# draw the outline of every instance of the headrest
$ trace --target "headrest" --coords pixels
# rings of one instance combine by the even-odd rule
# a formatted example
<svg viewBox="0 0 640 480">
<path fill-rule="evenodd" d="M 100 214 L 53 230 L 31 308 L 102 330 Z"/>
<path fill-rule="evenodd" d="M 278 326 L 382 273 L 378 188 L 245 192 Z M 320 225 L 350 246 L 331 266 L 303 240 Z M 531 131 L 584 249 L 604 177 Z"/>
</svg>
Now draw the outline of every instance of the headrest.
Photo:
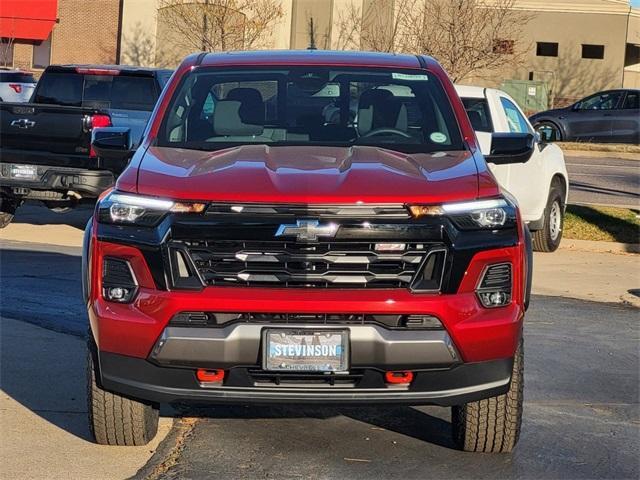
<svg viewBox="0 0 640 480">
<path fill-rule="evenodd" d="M 242 122 L 249 124 L 256 124 L 260 125 L 264 124 L 265 118 L 265 107 L 261 93 L 255 88 L 237 87 L 229 91 L 225 99 L 228 100 L 239 101 L 241 104 L 239 112 Z"/>
<path fill-rule="evenodd" d="M 360 134 L 365 134 L 372 130 L 380 128 L 395 128 L 401 130 L 406 131 L 408 125 L 408 121 L 406 108 L 401 101 L 388 90 L 382 89 L 371 89 L 362 93 L 359 100 L 358 113 L 358 130 Z"/>
<path fill-rule="evenodd" d="M 241 102 L 232 100 L 224 100 L 216 102 L 213 118 L 213 126 L 214 130 L 217 135 L 232 136 L 254 136 L 263 134 L 263 126 L 258 124 L 244 123 L 241 118 L 240 111 L 242 104 Z"/>
</svg>

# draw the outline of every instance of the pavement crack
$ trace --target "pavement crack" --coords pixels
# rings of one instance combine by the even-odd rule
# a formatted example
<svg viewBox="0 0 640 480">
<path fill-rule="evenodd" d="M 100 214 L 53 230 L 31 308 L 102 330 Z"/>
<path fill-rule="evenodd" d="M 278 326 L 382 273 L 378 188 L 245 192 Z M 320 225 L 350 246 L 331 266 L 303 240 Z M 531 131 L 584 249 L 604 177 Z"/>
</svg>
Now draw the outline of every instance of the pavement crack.
<svg viewBox="0 0 640 480">
<path fill-rule="evenodd" d="M 173 427 L 170 433 L 156 450 L 156 452 L 153 456 L 130 480 L 157 480 L 169 470 L 177 464 L 188 439 L 192 434 L 195 427 L 198 422 L 198 418 L 188 417 L 184 417 Z"/>
</svg>

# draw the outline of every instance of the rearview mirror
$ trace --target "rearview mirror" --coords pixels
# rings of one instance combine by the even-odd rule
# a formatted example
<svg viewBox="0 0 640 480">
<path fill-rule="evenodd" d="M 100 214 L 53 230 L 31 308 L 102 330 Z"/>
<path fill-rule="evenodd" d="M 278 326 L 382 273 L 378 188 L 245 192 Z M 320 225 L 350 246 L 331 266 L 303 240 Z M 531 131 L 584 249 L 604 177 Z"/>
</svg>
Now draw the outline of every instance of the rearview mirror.
<svg viewBox="0 0 640 480">
<path fill-rule="evenodd" d="M 497 165 L 521 163 L 527 162 L 531 157 L 534 151 L 535 141 L 535 136 L 530 133 L 493 133 L 492 138 L 490 154 L 485 156 L 486 161 Z"/>
</svg>

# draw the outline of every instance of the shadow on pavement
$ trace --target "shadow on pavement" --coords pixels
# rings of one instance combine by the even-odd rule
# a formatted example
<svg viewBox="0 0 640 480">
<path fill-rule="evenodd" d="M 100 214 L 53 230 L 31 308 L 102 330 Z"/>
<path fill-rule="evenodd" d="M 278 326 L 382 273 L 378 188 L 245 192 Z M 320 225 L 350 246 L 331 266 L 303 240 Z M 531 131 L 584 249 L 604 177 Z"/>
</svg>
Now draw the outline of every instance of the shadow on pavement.
<svg viewBox="0 0 640 480">
<path fill-rule="evenodd" d="M 3 392 L 37 415 L 59 428 L 87 441 L 92 441 L 86 417 L 85 356 L 85 341 L 77 337 L 58 334 L 15 320 L 10 320 L 2 317 L 2 333 L 0 337 L 0 386 Z M 26 435 L 27 430 L 37 428 L 37 421 L 24 425 Z"/>
<path fill-rule="evenodd" d="M 51 246 L 51 251 L 28 250 L 5 248 L 0 249 L 0 315 L 32 323 L 59 332 L 82 336 L 86 334 L 88 322 L 81 296 L 81 256 L 62 253 L 63 248 Z"/>
<path fill-rule="evenodd" d="M 587 183 L 576 181 L 571 181 L 570 188 L 574 191 L 581 191 L 591 193 L 596 193 L 606 195 L 615 196 L 630 197 L 628 196 L 640 198 L 640 196 L 638 193 L 624 190 L 617 189 L 613 189 L 605 187 L 593 185 Z"/>
<path fill-rule="evenodd" d="M 202 407 L 183 405 L 177 405 L 175 415 L 179 416 L 201 417 L 211 421 L 222 420 L 257 420 L 312 419 L 324 420 L 337 417 L 344 417 L 359 422 L 365 423 L 378 430 L 383 430 L 400 434 L 441 447 L 456 449 L 451 437 L 451 422 L 409 406 L 396 406 L 390 405 L 376 406 L 344 407 L 309 406 L 226 406 Z M 446 411 L 437 407 L 428 407 L 432 410 Z"/>
<path fill-rule="evenodd" d="M 575 216 L 612 236 L 616 242 L 631 244 L 637 244 L 640 240 L 640 224 L 624 218 L 615 217 L 597 209 L 583 205 L 570 205 L 570 214 Z M 634 214 L 637 215 L 639 211 L 633 210 Z M 630 249 L 628 249 L 630 254 L 634 252 Z"/>
<path fill-rule="evenodd" d="M 13 223 L 20 224 L 45 225 L 67 225 L 84 231 L 84 229 L 93 212 L 94 207 L 94 203 L 82 204 L 75 208 L 65 212 L 57 213 L 47 208 L 41 202 L 27 202 L 17 210 Z"/>
</svg>

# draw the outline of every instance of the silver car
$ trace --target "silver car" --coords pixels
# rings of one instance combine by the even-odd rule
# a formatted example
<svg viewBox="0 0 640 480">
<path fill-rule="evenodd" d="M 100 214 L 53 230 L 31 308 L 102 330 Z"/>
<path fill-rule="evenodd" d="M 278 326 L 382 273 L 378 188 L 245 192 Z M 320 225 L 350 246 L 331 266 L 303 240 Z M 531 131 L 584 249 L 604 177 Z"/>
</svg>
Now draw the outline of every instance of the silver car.
<svg viewBox="0 0 640 480">
<path fill-rule="evenodd" d="M 28 102 L 30 99 L 37 83 L 35 77 L 30 73 L 14 69 L 10 69 L 0 68 L 0 101 L 5 102 Z"/>
</svg>

